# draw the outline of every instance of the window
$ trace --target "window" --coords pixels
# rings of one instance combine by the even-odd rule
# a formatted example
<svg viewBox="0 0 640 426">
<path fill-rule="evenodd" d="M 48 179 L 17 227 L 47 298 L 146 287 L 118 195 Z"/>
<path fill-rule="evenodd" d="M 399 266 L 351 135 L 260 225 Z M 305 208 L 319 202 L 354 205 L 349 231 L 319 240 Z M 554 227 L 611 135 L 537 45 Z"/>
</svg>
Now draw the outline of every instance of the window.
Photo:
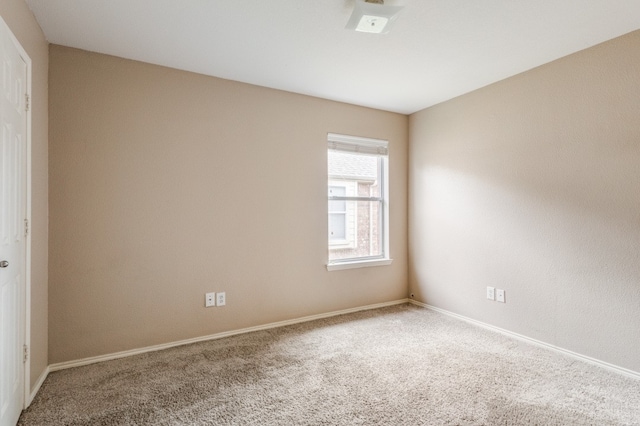
<svg viewBox="0 0 640 426">
<path fill-rule="evenodd" d="M 388 252 L 388 154 L 387 141 L 332 134 L 328 134 L 328 270 L 367 266 L 372 266 L 391 263 Z"/>
</svg>

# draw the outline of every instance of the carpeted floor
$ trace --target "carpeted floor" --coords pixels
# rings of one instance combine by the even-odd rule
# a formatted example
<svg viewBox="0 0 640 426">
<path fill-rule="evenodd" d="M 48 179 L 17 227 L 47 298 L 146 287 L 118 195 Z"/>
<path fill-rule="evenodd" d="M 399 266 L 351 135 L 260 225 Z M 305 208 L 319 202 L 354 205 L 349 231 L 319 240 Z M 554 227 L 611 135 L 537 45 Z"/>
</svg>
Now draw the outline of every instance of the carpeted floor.
<svg viewBox="0 0 640 426">
<path fill-rule="evenodd" d="M 52 373 L 48 377 L 31 406 L 20 418 L 21 425 L 406 425 L 640 425 L 640 382 L 483 329 L 419 307 L 401 305 L 180 347 Z"/>
</svg>

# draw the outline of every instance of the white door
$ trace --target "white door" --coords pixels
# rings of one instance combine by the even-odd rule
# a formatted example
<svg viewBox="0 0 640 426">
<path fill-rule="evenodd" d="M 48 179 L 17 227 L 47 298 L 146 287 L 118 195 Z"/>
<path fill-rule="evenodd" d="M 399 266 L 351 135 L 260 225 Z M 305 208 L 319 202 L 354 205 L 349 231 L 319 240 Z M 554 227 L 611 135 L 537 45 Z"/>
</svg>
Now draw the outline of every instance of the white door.
<svg viewBox="0 0 640 426">
<path fill-rule="evenodd" d="M 25 258 L 26 181 L 27 105 L 26 97 L 27 89 L 27 66 L 14 43 L 13 38 L 4 22 L 0 22 L 1 59 L 0 70 L 1 101 L 0 156 L 0 380 L 0 426 L 15 425 L 22 410 L 24 399 L 24 371 L 23 356 L 25 311 Z"/>
</svg>

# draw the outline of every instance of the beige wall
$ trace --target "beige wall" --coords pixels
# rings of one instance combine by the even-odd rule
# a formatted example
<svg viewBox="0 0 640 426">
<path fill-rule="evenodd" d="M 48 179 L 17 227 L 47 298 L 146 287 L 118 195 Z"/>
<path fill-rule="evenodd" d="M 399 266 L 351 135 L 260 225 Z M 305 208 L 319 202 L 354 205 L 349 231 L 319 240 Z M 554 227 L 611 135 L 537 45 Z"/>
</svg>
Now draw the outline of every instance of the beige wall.
<svg viewBox="0 0 640 426">
<path fill-rule="evenodd" d="M 51 225 L 50 275 L 50 363 L 55 363 L 348 308 L 405 298 L 407 294 L 407 147 L 408 117 L 199 75 L 53 45 L 50 49 L 50 203 Z M 390 140 L 391 204 L 391 266 L 327 272 L 326 137 L 328 131 Z M 204 293 L 226 290 L 227 307 L 204 308 Z"/>
<path fill-rule="evenodd" d="M 640 32 L 636 32 L 578 53 L 410 116 L 410 267 L 410 290 L 423 302 L 636 371 L 640 371 L 640 207 Z M 485 297 L 486 285 L 506 289 L 507 304 L 489 302 Z"/>
<path fill-rule="evenodd" d="M 31 12 L 23 0 L 1 0 L 0 5 L 0 15 L 8 25 L 32 61 L 32 220 L 31 227 L 32 237 L 31 298 L 31 359 L 30 363 L 31 381 L 31 389 L 48 364 L 47 342 L 48 336 L 47 324 L 48 316 L 47 310 L 48 298 L 47 288 L 48 284 L 47 266 L 48 258 L 48 92 L 48 45 L 40 28 Z"/>
</svg>

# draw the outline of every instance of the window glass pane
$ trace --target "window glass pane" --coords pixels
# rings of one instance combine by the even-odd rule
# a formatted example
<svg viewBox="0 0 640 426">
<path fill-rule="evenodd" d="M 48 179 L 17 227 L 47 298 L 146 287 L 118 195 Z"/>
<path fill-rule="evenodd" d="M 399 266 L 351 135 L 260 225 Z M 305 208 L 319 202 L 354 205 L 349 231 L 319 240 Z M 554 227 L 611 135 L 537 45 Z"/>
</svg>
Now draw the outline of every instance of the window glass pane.
<svg viewBox="0 0 640 426">
<path fill-rule="evenodd" d="M 329 238 L 331 241 L 340 240 L 346 240 L 346 213 L 330 213 L 329 216 Z"/>
</svg>

